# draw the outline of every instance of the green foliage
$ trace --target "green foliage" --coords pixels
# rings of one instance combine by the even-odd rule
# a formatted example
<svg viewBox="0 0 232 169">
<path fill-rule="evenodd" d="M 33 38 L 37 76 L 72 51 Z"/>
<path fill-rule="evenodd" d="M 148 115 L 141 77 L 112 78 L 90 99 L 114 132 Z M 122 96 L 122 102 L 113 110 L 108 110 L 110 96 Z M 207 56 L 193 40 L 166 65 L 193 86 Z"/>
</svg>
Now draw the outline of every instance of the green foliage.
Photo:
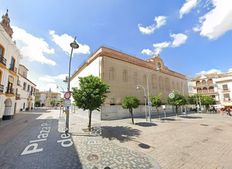
<svg viewBox="0 0 232 169">
<path fill-rule="evenodd" d="M 100 107 L 104 102 L 107 96 L 106 95 L 108 92 L 109 94 L 109 86 L 103 82 L 102 82 L 100 78 L 91 75 L 86 77 L 81 77 L 79 78 L 80 82 L 80 87 L 79 89 L 75 88 L 73 88 L 73 97 L 77 106 L 85 110 L 89 110 L 91 111 L 96 110 L 100 110 Z"/>
<path fill-rule="evenodd" d="M 187 102 L 186 98 L 184 97 L 186 96 L 184 96 L 178 92 L 176 91 L 174 91 L 174 93 L 175 97 L 173 98 L 169 98 L 168 96 L 168 103 L 172 105 L 177 106 L 185 105 Z"/>
<path fill-rule="evenodd" d="M 184 97 L 186 96 L 184 96 L 178 92 L 176 91 L 172 92 L 174 93 L 174 98 L 169 98 L 168 96 L 168 102 L 171 106 L 172 105 L 176 107 L 176 115 L 178 111 L 178 109 L 181 105 L 185 105 L 187 102 L 186 98 Z"/>
<path fill-rule="evenodd" d="M 200 94 L 195 94 L 191 96 L 186 97 L 188 98 L 187 99 L 188 104 L 193 104 L 191 105 L 198 104 L 199 104 L 199 100 L 201 99 L 202 95 Z"/>
<path fill-rule="evenodd" d="M 131 113 L 132 123 L 134 124 L 133 112 L 133 108 L 137 108 L 139 105 L 139 100 L 134 96 L 127 96 L 123 98 L 122 103 L 122 107 L 125 109 L 129 109 L 130 115 Z"/>
<path fill-rule="evenodd" d="M 108 92 L 109 94 L 109 86 L 103 82 L 102 82 L 100 78 L 91 75 L 86 77 L 81 77 L 79 78 L 79 82 L 80 88 L 73 88 L 73 92 L 72 92 L 75 102 L 76 106 L 85 110 L 89 110 L 89 124 L 88 126 L 90 131 L 91 127 L 91 115 L 93 110 L 100 110 L 101 105 L 103 104 L 107 96 L 106 95 Z"/>
<path fill-rule="evenodd" d="M 122 103 L 122 107 L 125 109 L 130 109 L 137 108 L 139 105 L 139 100 L 134 96 L 126 96 L 125 98 L 124 96 Z"/>
<path fill-rule="evenodd" d="M 212 105 L 216 104 L 216 102 L 211 96 L 203 95 L 201 97 L 201 104 L 206 106 L 206 110 L 208 110 L 210 105 Z"/>
<path fill-rule="evenodd" d="M 40 106 L 40 101 L 35 101 L 35 107 L 40 107 L 41 105 Z"/>
<path fill-rule="evenodd" d="M 57 102 L 56 100 L 51 100 L 50 103 L 52 107 L 56 106 Z"/>
<path fill-rule="evenodd" d="M 157 108 L 161 106 L 162 105 L 161 96 L 159 95 L 155 95 L 157 96 L 151 96 L 150 99 L 151 103 L 152 101 L 152 106 Z"/>
</svg>

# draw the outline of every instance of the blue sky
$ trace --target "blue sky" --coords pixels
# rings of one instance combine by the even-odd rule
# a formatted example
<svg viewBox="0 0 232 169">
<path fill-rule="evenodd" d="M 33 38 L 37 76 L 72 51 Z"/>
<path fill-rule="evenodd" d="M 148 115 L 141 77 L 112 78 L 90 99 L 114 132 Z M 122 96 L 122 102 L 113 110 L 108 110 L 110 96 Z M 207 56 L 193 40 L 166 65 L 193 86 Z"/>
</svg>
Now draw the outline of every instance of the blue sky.
<svg viewBox="0 0 232 169">
<path fill-rule="evenodd" d="M 68 71 L 68 62 L 70 50 L 69 43 L 75 35 L 81 47 L 75 51 L 72 63 L 72 72 L 87 59 L 89 55 L 101 46 L 108 46 L 143 59 L 147 59 L 158 54 L 162 57 L 166 65 L 171 69 L 191 77 L 198 73 L 220 71 L 224 72 L 228 71 L 232 71 L 232 59 L 231 55 L 232 51 L 231 41 L 232 37 L 232 3 L 228 0 L 148 0 L 144 1 L 140 0 L 75 0 L 59 1 L 51 0 L 47 1 L 43 0 L 38 1 L 20 0 L 0 0 L 0 14 L 3 15 L 8 8 L 9 10 L 9 15 L 15 32 L 13 36 L 24 57 L 22 61 L 30 70 L 29 75 L 30 79 L 36 83 L 39 89 L 44 90 L 50 87 L 55 90 L 56 83 L 65 88 L 65 84 L 62 81 Z"/>
</svg>

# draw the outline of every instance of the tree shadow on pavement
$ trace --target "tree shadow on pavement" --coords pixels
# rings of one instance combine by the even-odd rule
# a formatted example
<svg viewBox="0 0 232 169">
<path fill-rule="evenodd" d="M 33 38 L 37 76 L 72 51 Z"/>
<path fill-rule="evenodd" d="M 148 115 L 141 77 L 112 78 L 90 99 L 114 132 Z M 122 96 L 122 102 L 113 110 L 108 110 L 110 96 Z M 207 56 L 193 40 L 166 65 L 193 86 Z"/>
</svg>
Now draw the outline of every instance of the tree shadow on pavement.
<svg viewBox="0 0 232 169">
<path fill-rule="evenodd" d="M 165 121 L 163 120 L 170 121 L 176 121 L 176 119 L 174 118 L 163 118 L 160 120 Z"/>
<path fill-rule="evenodd" d="M 139 135 L 140 135 L 141 131 L 137 129 L 134 129 L 130 127 L 124 126 L 104 126 L 100 127 L 102 128 L 102 137 L 105 138 L 109 138 L 107 139 L 112 140 L 116 139 L 121 142 L 129 141 L 130 140 Z"/>
<path fill-rule="evenodd" d="M 154 123 L 144 122 L 137 122 L 139 123 L 134 123 L 137 125 L 143 127 L 149 127 L 156 126 L 158 125 Z"/>
<path fill-rule="evenodd" d="M 189 119 L 202 119 L 202 117 L 198 116 L 180 116 L 178 117 Z"/>
</svg>

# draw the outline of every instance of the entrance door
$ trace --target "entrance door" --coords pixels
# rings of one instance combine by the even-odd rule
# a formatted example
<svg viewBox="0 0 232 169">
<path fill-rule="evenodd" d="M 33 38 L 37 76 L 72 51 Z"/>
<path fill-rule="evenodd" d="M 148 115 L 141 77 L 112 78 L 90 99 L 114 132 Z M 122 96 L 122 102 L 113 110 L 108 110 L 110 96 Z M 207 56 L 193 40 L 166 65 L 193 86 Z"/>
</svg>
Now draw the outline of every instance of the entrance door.
<svg viewBox="0 0 232 169">
<path fill-rule="evenodd" d="M 4 103 L 5 104 L 5 108 L 3 118 L 1 119 L 6 120 L 8 120 L 12 118 L 13 116 L 13 114 L 11 114 L 12 104 L 12 102 L 10 98 L 7 98 Z"/>
</svg>

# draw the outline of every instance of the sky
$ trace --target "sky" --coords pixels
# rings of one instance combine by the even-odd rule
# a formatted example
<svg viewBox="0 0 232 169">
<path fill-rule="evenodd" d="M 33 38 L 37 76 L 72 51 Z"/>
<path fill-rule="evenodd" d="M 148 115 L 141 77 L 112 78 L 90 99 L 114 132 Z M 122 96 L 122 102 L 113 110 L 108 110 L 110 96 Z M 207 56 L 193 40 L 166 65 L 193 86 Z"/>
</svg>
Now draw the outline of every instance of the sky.
<svg viewBox="0 0 232 169">
<path fill-rule="evenodd" d="M 41 90 L 47 90 L 50 88 L 54 91 L 66 90 L 67 85 L 63 81 L 68 72 L 68 65 L 71 49 L 69 45 L 75 36 L 80 47 L 74 51 L 71 70 L 72 73 L 94 52 L 101 46 L 106 46 L 143 59 L 148 59 L 159 54 L 168 68 L 190 77 L 205 73 L 218 72 L 225 72 L 232 71 L 232 6 L 232 0 L 180 0 L 176 1 L 170 0 L 95 0 L 68 0 L 64 1 L 46 0 L 35 1 L 25 0 L 0 0 L 0 15 L 2 16 L 8 8 L 12 27 L 14 31 L 13 37 L 23 57 L 21 63 L 25 65 L 29 70 L 29 77 L 33 82 L 37 84 L 37 88 Z"/>
</svg>

